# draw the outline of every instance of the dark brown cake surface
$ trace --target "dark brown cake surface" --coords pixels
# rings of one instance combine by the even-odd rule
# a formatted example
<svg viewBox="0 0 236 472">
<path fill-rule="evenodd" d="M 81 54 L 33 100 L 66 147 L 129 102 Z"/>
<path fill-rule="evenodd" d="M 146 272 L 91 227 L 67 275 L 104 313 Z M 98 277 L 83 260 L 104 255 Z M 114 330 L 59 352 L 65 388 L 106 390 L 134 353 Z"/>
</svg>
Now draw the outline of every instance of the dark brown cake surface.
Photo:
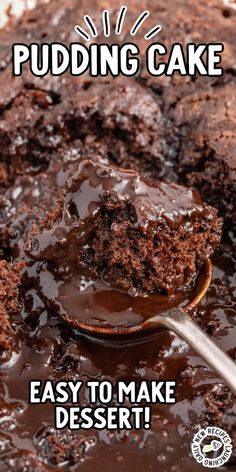
<svg viewBox="0 0 236 472">
<path fill-rule="evenodd" d="M 90 153 L 94 153 L 94 141 L 102 148 L 110 162 L 126 168 L 132 168 L 153 178 L 176 179 L 175 170 L 177 161 L 188 175 L 186 164 L 188 145 L 182 138 L 182 130 L 188 136 L 188 128 L 180 129 L 182 113 L 180 109 L 185 100 L 195 100 L 196 91 L 206 104 L 208 94 L 219 97 L 216 107 L 220 107 L 216 127 L 220 122 L 221 113 L 225 115 L 224 101 L 233 100 L 235 83 L 235 42 L 231 40 L 235 33 L 235 10 L 224 6 L 222 0 L 211 0 L 207 6 L 203 0 L 197 2 L 175 1 L 175 15 L 172 15 L 172 4 L 163 0 L 158 6 L 147 1 L 146 8 L 151 10 L 152 14 L 145 24 L 146 29 L 153 27 L 152 17 L 156 16 L 163 28 L 157 38 L 170 49 L 173 42 L 170 27 L 176 41 L 184 45 L 188 42 L 203 43 L 224 42 L 222 64 L 224 68 L 224 77 L 182 77 L 176 74 L 172 77 L 151 77 L 142 67 L 139 76 L 132 78 L 112 78 L 73 77 L 68 74 L 62 77 L 47 76 L 42 78 L 34 77 L 26 65 L 22 77 L 11 78 L 11 54 L 12 36 L 10 28 L 14 28 L 15 42 L 30 42 L 32 37 L 39 42 L 61 41 L 66 44 L 78 40 L 74 27 L 74 13 L 77 8 L 76 0 L 53 2 L 46 6 L 47 28 L 37 9 L 27 13 L 15 26 L 14 19 L 1 33 L 1 44 L 0 61 L 1 65 L 0 122 L 1 154 L 0 181 L 7 185 L 18 174 L 46 169 L 53 151 L 59 152 L 67 146 L 71 149 L 75 140 L 78 155 L 83 154 L 84 145 Z M 197 176 L 189 175 L 189 182 L 197 185 L 203 197 L 216 204 L 221 210 L 222 204 L 215 196 L 215 181 L 224 197 L 225 204 L 230 220 L 234 218 L 235 205 L 234 191 L 235 179 L 231 174 L 231 169 L 235 167 L 235 160 L 226 135 L 215 137 L 219 143 L 215 158 L 213 142 L 206 145 L 207 151 L 201 143 L 210 122 L 205 124 L 207 112 L 203 112 L 202 125 L 199 130 L 192 108 L 190 112 L 190 128 L 198 129 L 188 154 L 201 163 L 200 169 L 191 163 L 190 174 L 197 172 Z M 138 17 L 140 6 L 133 0 L 127 13 L 126 23 L 121 41 L 127 40 L 129 27 Z M 101 23 L 100 4 L 96 0 L 90 4 L 91 14 L 99 27 Z M 144 57 L 147 43 L 143 38 L 143 29 L 139 29 L 135 39 Z M 115 22 L 120 3 L 114 2 L 111 21 Z M 233 111 L 230 117 L 224 119 L 225 132 L 233 123 Z M 83 0 L 80 4 L 81 17 L 87 12 L 88 6 Z M 215 169 L 215 176 L 208 168 L 209 152 Z M 214 141 L 214 128 L 206 140 Z M 60 10 L 60 16 L 55 23 L 55 9 Z M 206 186 L 205 175 L 208 180 L 213 180 L 213 185 Z M 209 108 L 214 110 L 215 98 Z M 108 1 L 102 6 L 110 8 Z M 226 158 L 225 170 L 221 169 Z M 202 25 L 202 18 L 206 19 Z"/>
<path fill-rule="evenodd" d="M 183 181 L 198 188 L 207 200 L 220 209 L 221 213 L 225 217 L 227 222 L 233 224 L 235 220 L 236 184 L 236 140 L 235 136 L 236 116 L 236 105 L 235 86 L 231 84 L 219 90 L 215 89 L 205 92 L 197 92 L 180 100 L 175 111 L 175 116 L 178 124 L 183 135 L 181 149 L 179 157 L 179 171 Z"/>
<path fill-rule="evenodd" d="M 232 437 L 233 451 L 231 461 L 223 467 L 225 471 L 235 471 L 235 396 L 222 385 L 222 381 L 190 347 L 173 333 L 165 330 L 156 333 L 154 337 L 119 343 L 96 343 L 79 332 L 63 320 L 61 302 L 66 297 L 74 316 L 84 319 L 85 314 L 108 319 L 114 324 L 120 322 L 139 323 L 147 313 L 147 306 L 142 304 L 139 297 L 131 297 L 99 283 L 90 277 L 74 277 L 72 291 L 66 283 L 59 283 L 48 269 L 48 262 L 30 261 L 22 249 L 33 225 L 44 226 L 45 215 L 53 208 L 64 190 L 67 179 L 75 174 L 81 161 L 86 159 L 105 164 L 113 164 L 138 171 L 140 175 L 198 187 L 203 199 L 218 207 L 227 220 L 221 248 L 213 258 L 213 279 L 208 293 L 193 315 L 200 325 L 223 350 L 236 361 L 235 333 L 236 287 L 235 277 L 236 267 L 235 233 L 232 227 L 235 214 L 235 155 L 234 118 L 236 81 L 236 29 L 236 11 L 219 0 L 161 0 L 157 2 L 130 0 L 121 41 L 130 41 L 129 31 L 143 9 L 149 9 L 151 14 L 135 38 L 143 56 L 147 45 L 144 35 L 156 23 L 161 24 L 162 30 L 155 40 L 165 43 L 169 50 L 173 43 L 224 43 L 223 61 L 224 77 L 151 77 L 143 67 L 137 77 L 120 79 L 63 76 L 35 78 L 26 66 L 22 77 L 12 78 L 11 43 L 58 42 L 67 44 L 78 40 L 73 26 L 89 13 L 101 32 L 102 28 L 101 12 L 105 7 L 111 12 L 111 29 L 113 31 L 121 2 L 105 0 L 52 0 L 48 3 L 39 0 L 40 5 L 17 20 L 11 18 L 6 28 L 0 31 L 0 260 L 0 322 L 0 346 L 6 356 L 0 372 L 0 471 L 5 472 L 69 472 L 114 471 L 135 472 L 142 470 L 165 472 L 202 472 L 206 470 L 194 460 L 190 452 L 193 435 L 201 428 L 210 425 L 223 428 Z M 29 383 L 31 379 L 52 380 L 109 380 L 115 387 L 118 380 L 176 380 L 177 403 L 173 405 L 153 405 L 151 430 L 57 432 L 53 426 L 54 406 L 49 403 L 40 406 L 29 404 Z M 80 400 L 80 406 L 89 406 L 88 394 L 83 390 Z M 23 260 L 27 263 L 22 284 L 18 264 Z M 57 306 L 47 303 L 46 296 L 52 300 L 57 296 Z M 74 296 L 74 287 L 83 289 L 78 298 Z M 150 297 L 150 310 L 155 305 Z"/>
<path fill-rule="evenodd" d="M 200 267 L 213 253 L 219 243 L 221 235 L 221 220 L 217 218 L 216 210 L 204 204 L 196 191 L 174 184 L 169 184 L 162 182 L 148 181 L 135 172 L 95 163 L 91 161 L 83 161 L 78 170 L 68 181 L 65 194 L 62 201 L 46 219 L 45 228 L 34 229 L 23 247 L 29 255 L 37 260 L 47 261 L 59 276 L 77 275 L 85 269 L 98 276 L 112 286 L 136 293 L 152 293 L 163 292 L 169 294 L 189 288 L 192 284 Z"/>
<path fill-rule="evenodd" d="M 16 314 L 19 314 L 20 310 L 19 291 L 19 287 L 21 283 L 21 273 L 24 266 L 25 265 L 23 261 L 15 264 L 8 263 L 4 259 L 0 263 L 0 324 L 1 328 L 0 333 L 0 363 L 9 361 L 14 351 L 18 351 L 19 338 L 15 329 L 12 323 L 11 317 Z"/>
</svg>

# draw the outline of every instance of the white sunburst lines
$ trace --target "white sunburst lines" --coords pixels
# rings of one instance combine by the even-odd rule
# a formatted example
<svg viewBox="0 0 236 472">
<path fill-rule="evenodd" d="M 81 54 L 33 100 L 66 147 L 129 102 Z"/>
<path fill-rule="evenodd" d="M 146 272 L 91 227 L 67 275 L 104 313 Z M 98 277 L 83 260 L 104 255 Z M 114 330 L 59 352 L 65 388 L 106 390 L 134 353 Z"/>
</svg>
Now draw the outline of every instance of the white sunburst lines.
<svg viewBox="0 0 236 472">
<path fill-rule="evenodd" d="M 105 36 L 108 37 L 110 36 L 110 15 L 108 10 L 104 10 L 102 14 L 103 26 L 103 31 Z"/>
<path fill-rule="evenodd" d="M 87 41 L 91 40 L 90 39 L 90 36 L 88 34 L 83 28 L 78 25 L 77 24 L 74 28 L 75 32 L 83 38 L 81 39 L 83 39 Z"/>
<path fill-rule="evenodd" d="M 91 33 L 91 34 L 93 37 L 97 37 L 98 35 L 97 29 L 92 19 L 89 15 L 84 15 L 84 20 Z"/>
<path fill-rule="evenodd" d="M 119 11 L 116 24 L 116 28 L 115 31 L 116 35 L 120 35 L 122 32 L 122 30 L 126 13 L 127 13 L 127 8 L 126 6 L 122 6 Z"/>
<path fill-rule="evenodd" d="M 155 26 L 150 30 L 149 31 L 149 32 L 143 37 L 147 40 L 151 39 L 157 34 L 161 31 L 161 24 L 160 26 L 159 24 Z"/>
<path fill-rule="evenodd" d="M 85 41 L 90 41 L 92 35 L 94 38 L 98 36 L 98 31 L 95 24 L 90 15 L 85 14 L 84 17 L 84 21 L 90 33 L 90 34 L 83 28 L 79 24 L 74 27 L 75 32 Z M 115 29 L 115 35 L 121 35 L 123 28 L 124 22 L 128 8 L 124 5 L 122 5 L 118 13 Z M 145 9 L 139 16 L 132 26 L 130 30 L 131 36 L 135 36 L 145 21 L 150 15 L 149 11 Z M 111 31 L 110 13 L 107 9 L 102 12 L 102 19 L 103 33 L 105 37 L 110 37 Z M 145 40 L 149 40 L 158 34 L 161 30 L 161 25 L 157 24 L 147 32 L 144 36 Z"/>
</svg>

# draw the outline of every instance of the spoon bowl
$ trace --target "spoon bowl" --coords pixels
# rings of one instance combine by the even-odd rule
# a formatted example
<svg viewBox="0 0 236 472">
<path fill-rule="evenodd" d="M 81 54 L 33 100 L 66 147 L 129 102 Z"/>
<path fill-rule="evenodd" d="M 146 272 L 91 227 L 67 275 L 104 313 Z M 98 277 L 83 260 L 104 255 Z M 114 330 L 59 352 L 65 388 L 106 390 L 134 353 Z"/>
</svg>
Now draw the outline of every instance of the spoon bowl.
<svg viewBox="0 0 236 472">
<path fill-rule="evenodd" d="M 114 327 L 107 324 L 103 325 L 94 323 L 94 320 L 85 322 L 81 321 L 77 321 L 77 329 L 91 337 L 116 338 L 146 333 L 148 331 L 166 328 L 172 330 L 188 343 L 225 382 L 232 391 L 236 393 L 236 366 L 232 359 L 217 346 L 201 328 L 197 325 L 189 314 L 200 302 L 206 294 L 212 279 L 212 262 L 208 259 L 205 264 L 202 273 L 197 282 L 197 288 L 194 296 L 185 306 L 173 308 L 161 311 L 161 313 L 154 314 L 138 325 L 127 327 L 120 326 Z"/>
<path fill-rule="evenodd" d="M 82 331 L 92 336 L 113 337 L 134 335 L 146 331 L 165 327 L 165 318 L 171 310 L 167 310 L 155 316 L 151 316 L 138 325 L 128 327 L 118 326 L 110 326 L 106 323 L 105 325 L 97 324 L 93 321 L 77 321 L 77 328 Z M 207 260 L 197 282 L 197 286 L 193 298 L 184 306 L 180 309 L 183 315 L 198 305 L 206 293 L 210 285 L 212 277 L 212 263 L 208 258 Z"/>
</svg>

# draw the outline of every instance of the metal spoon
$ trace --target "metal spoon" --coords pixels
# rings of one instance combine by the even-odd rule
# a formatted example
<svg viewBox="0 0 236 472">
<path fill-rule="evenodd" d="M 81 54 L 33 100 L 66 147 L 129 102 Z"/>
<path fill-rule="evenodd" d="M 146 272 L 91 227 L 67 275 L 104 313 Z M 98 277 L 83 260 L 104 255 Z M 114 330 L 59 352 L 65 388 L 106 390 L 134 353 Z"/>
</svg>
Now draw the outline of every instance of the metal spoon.
<svg viewBox="0 0 236 472">
<path fill-rule="evenodd" d="M 208 290 L 212 277 L 212 265 L 210 260 L 207 260 L 204 269 L 204 276 L 202 282 L 198 288 L 197 294 L 194 299 L 183 308 L 178 307 L 158 314 L 153 316 L 136 326 L 130 327 L 120 327 L 102 326 L 87 322 L 77 322 L 77 328 L 87 334 L 94 336 L 110 337 L 119 336 L 126 336 L 150 330 L 165 328 L 172 330 L 187 342 L 208 364 L 225 382 L 232 391 L 236 393 L 236 366 L 229 356 L 222 351 L 202 330 L 194 321 L 187 312 L 197 306 Z"/>
</svg>

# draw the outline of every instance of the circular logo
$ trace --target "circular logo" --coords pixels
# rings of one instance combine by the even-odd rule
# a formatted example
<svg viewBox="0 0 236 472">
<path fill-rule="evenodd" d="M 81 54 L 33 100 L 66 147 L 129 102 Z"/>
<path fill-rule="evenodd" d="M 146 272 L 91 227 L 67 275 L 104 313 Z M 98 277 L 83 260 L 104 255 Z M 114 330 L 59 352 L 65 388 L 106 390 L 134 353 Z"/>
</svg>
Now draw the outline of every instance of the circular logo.
<svg viewBox="0 0 236 472">
<path fill-rule="evenodd" d="M 191 449 L 193 456 L 199 464 L 203 466 L 208 468 L 212 468 L 219 467 L 226 463 L 230 459 L 232 452 L 232 442 L 230 436 L 222 429 L 214 426 L 210 426 L 205 429 L 201 429 L 195 435 L 192 442 Z"/>
</svg>

